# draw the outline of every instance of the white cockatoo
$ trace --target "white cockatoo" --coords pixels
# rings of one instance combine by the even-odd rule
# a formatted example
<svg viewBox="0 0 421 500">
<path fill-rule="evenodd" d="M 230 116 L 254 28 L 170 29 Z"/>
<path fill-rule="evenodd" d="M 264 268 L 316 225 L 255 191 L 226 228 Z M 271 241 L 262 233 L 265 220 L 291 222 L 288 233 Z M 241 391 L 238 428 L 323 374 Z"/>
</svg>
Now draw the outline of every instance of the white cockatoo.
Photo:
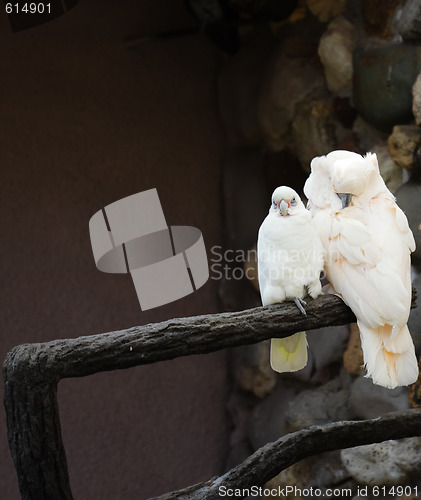
<svg viewBox="0 0 421 500">
<path fill-rule="evenodd" d="M 308 294 L 315 299 L 321 292 L 320 274 L 323 269 L 324 258 L 322 245 L 313 226 L 311 213 L 306 209 L 299 196 L 294 190 L 286 186 L 280 186 L 273 191 L 271 207 L 259 230 L 257 246 L 259 286 L 263 305 L 278 303 L 287 300 L 294 300 L 301 312 L 305 315 L 304 298 Z M 290 372 L 299 370 L 307 365 L 307 342 L 305 332 L 299 332 L 289 337 L 271 340 L 271 350 L 270 359 L 272 369 L 278 372 Z"/>
<path fill-rule="evenodd" d="M 369 153 L 365 156 L 347 151 L 333 151 L 326 156 L 316 157 L 311 161 L 311 173 L 305 184 L 304 190 L 316 229 L 324 247 L 326 275 L 334 290 L 354 312 L 360 332 L 366 376 L 372 378 L 374 383 L 389 388 L 408 385 L 416 381 L 419 372 L 413 343 L 407 325 L 411 302 L 411 269 L 410 254 L 415 248 L 414 238 L 405 215 L 397 205 L 393 195 L 386 186 L 380 174 L 376 155 Z"/>
</svg>

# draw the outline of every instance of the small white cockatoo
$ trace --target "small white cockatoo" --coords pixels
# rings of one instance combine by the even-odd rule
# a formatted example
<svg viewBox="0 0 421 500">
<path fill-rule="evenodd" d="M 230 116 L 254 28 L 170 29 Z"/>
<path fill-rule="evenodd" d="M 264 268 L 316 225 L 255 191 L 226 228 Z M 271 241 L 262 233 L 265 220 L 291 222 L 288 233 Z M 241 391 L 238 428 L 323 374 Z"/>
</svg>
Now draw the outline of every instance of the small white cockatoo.
<svg viewBox="0 0 421 500">
<path fill-rule="evenodd" d="M 326 156 L 316 157 L 311 161 L 311 173 L 305 184 L 304 191 L 309 200 L 309 206 L 315 226 L 325 250 L 325 265 L 326 275 L 334 290 L 354 312 L 359 327 L 367 378 L 371 377 L 374 383 L 389 388 L 408 385 L 416 381 L 419 372 L 412 339 L 407 326 L 411 302 L 411 269 L 410 254 L 415 248 L 414 238 L 405 215 L 397 205 L 393 195 L 386 186 L 380 174 L 376 155 L 369 153 L 365 156 L 347 151 L 333 151 Z"/>
<path fill-rule="evenodd" d="M 271 207 L 259 230 L 257 246 L 258 264 L 258 275 L 261 298 L 263 305 L 278 303 L 287 300 L 293 300 L 301 312 L 305 314 L 305 303 L 303 299 L 308 294 L 315 299 L 321 292 L 320 274 L 323 269 L 324 258 L 322 245 L 313 226 L 311 213 L 306 209 L 299 196 L 294 190 L 286 186 L 280 186 L 273 191 Z M 307 365 L 307 342 L 305 332 L 299 332 L 289 337 L 271 340 L 271 349 L 270 360 L 272 369 L 278 372 L 291 372 L 299 370 Z"/>
</svg>

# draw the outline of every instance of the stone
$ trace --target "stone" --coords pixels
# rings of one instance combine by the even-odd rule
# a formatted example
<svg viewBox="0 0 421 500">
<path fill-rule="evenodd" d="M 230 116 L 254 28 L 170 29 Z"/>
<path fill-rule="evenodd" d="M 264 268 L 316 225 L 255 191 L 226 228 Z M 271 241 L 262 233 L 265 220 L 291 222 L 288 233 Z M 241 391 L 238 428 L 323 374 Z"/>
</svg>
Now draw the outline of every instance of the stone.
<svg viewBox="0 0 421 500">
<path fill-rule="evenodd" d="M 416 437 L 399 440 L 391 440 L 379 443 L 361 446 L 348 449 L 341 451 L 341 459 L 345 467 L 351 476 L 359 483 L 366 484 L 370 486 L 382 486 L 403 485 L 408 483 L 412 476 L 419 476 L 421 469 L 421 438 Z"/>
<path fill-rule="evenodd" d="M 371 148 L 375 145 L 386 144 L 389 133 L 382 131 L 370 124 L 359 115 L 358 115 L 353 123 L 352 130 L 358 137 L 362 153 L 371 152 Z"/>
<path fill-rule="evenodd" d="M 419 0 L 407 0 L 404 4 L 400 18 L 398 22 L 398 31 L 404 40 L 415 41 L 419 41 L 421 38 L 421 5 Z"/>
<path fill-rule="evenodd" d="M 345 128 L 352 129 L 356 119 L 358 115 L 355 109 L 351 103 L 350 98 L 346 97 L 335 96 L 333 102 L 334 112 L 335 116 L 339 121 Z"/>
<path fill-rule="evenodd" d="M 356 49 L 354 53 L 354 62 L 353 97 L 356 108 L 363 118 L 370 124 L 383 131 L 390 132 L 393 126 L 397 124 L 404 124 L 413 120 L 412 109 L 412 87 L 421 69 L 421 47 L 407 44 L 392 44 L 374 48 L 364 48 Z"/>
<path fill-rule="evenodd" d="M 327 154 L 331 151 L 336 149 L 337 144 L 349 133 L 337 119 L 334 113 L 334 101 L 330 98 L 320 98 L 322 99 L 304 101 L 297 105 L 297 111 L 292 124 L 292 132 L 294 148 L 303 169 L 308 172 L 310 171 L 310 162 L 314 157 Z"/>
<path fill-rule="evenodd" d="M 311 13 L 317 17 L 321 22 L 327 22 L 343 13 L 346 8 L 346 0 L 307 0 L 307 6 Z"/>
<path fill-rule="evenodd" d="M 416 247 L 415 251 L 411 254 L 414 266 L 421 266 L 421 184 L 412 180 L 402 185 L 396 194 L 397 203 L 405 213 L 408 219 L 409 225 L 413 233 L 415 239 Z"/>
<path fill-rule="evenodd" d="M 409 406 L 412 408 L 421 408 L 421 356 L 419 359 L 419 363 L 420 373 L 417 381 L 409 387 Z"/>
<path fill-rule="evenodd" d="M 268 443 L 276 440 L 288 432 L 288 427 L 285 420 L 285 416 L 291 401 L 300 394 L 306 386 L 295 380 L 281 377 L 278 384 L 273 392 L 256 406 L 250 419 L 248 433 L 250 441 L 254 450 L 256 450 Z"/>
<path fill-rule="evenodd" d="M 285 415 L 285 419 L 288 425 L 289 431 L 293 431 L 308 427 L 312 425 L 319 425 L 335 421 L 351 419 L 355 416 L 349 404 L 350 386 L 350 376 L 344 372 L 340 376 L 321 386 L 311 390 L 306 390 L 298 394 L 294 399 L 290 401 Z"/>
<path fill-rule="evenodd" d="M 288 57 L 283 50 L 283 45 L 274 52 L 262 78 L 261 87 L 258 102 L 258 118 L 261 130 L 267 145 L 275 150 L 283 150 L 289 142 L 289 134 L 291 123 L 294 117 L 297 104 L 322 95 L 326 92 L 322 65 L 317 57 Z"/>
<path fill-rule="evenodd" d="M 421 125 L 421 73 L 419 73 L 413 85 L 412 90 L 413 102 L 412 107 L 412 111 L 414 115 L 417 127 Z"/>
<path fill-rule="evenodd" d="M 233 355 L 234 359 L 233 363 L 234 371 L 234 376 L 238 386 L 244 390 L 251 392 L 258 397 L 262 398 L 270 393 L 276 385 L 277 375 L 270 366 L 270 340 L 253 345 L 242 346 L 235 349 Z"/>
<path fill-rule="evenodd" d="M 420 303 L 421 299 L 421 275 L 417 274 L 413 280 L 412 285 L 417 291 L 417 301 L 418 307 L 411 309 L 411 310 L 408 322 L 408 327 L 411 333 L 415 348 L 417 353 L 421 354 L 421 307 Z"/>
<path fill-rule="evenodd" d="M 307 335 L 309 350 L 309 354 L 312 358 L 313 372 L 312 380 L 317 377 L 317 372 L 321 372 L 332 363 L 341 362 L 343 354 L 349 334 L 348 326 L 332 326 L 313 330 Z"/>
<path fill-rule="evenodd" d="M 387 141 L 389 151 L 392 158 L 399 167 L 404 168 L 410 171 L 414 169 L 415 165 L 415 153 L 421 143 L 421 128 L 411 125 L 395 125 L 392 132 Z"/>
<path fill-rule="evenodd" d="M 371 153 L 372 152 L 376 154 L 378 159 L 380 173 L 388 188 L 392 193 L 396 193 L 398 189 L 402 186 L 403 178 L 403 174 L 402 170 L 396 163 L 393 159 L 390 153 L 387 145 L 384 142 L 379 144 L 373 144 Z"/>
<path fill-rule="evenodd" d="M 350 398 L 350 407 L 357 418 L 364 419 L 374 418 L 390 412 L 401 410 L 408 409 L 409 405 L 408 400 L 408 391 L 406 387 L 398 387 L 392 390 L 373 384 L 372 380 L 360 375 L 351 385 Z"/>
<path fill-rule="evenodd" d="M 269 489 L 282 489 L 288 486 L 294 486 L 299 490 L 321 489 L 321 493 L 316 497 L 330 497 L 326 490 L 334 485 L 343 484 L 350 476 L 348 472 L 340 461 L 340 451 L 333 451 L 304 459 L 292 465 L 283 471 L 266 484 L 265 487 Z M 305 497 L 297 496 L 296 497 L 288 495 L 289 499 L 295 498 L 300 500 Z"/>
<path fill-rule="evenodd" d="M 324 68 L 327 86 L 330 92 L 344 96 L 350 96 L 352 92 L 352 85 L 353 69 L 352 54 L 355 46 L 354 27 L 344 16 L 338 16 L 330 22 L 325 32 L 321 38 L 318 49 L 318 53 Z"/>
<path fill-rule="evenodd" d="M 364 373 L 363 365 L 364 363 L 359 330 L 357 325 L 355 323 L 350 325 L 350 334 L 347 347 L 343 355 L 343 361 L 345 370 L 351 375 L 360 375 Z"/>
<path fill-rule="evenodd" d="M 366 34 L 382 38 L 389 38 L 395 35 L 395 27 L 394 29 L 395 20 L 399 15 L 399 9 L 402 3 L 401 0 L 365 0 L 360 4 L 362 5 L 363 21 Z"/>
<path fill-rule="evenodd" d="M 344 150 L 357 152 L 361 154 L 363 154 L 366 152 L 360 151 L 360 145 L 358 139 L 358 138 L 355 134 L 351 132 L 349 135 L 347 135 L 337 142 L 336 145 L 335 149 L 338 150 Z"/>
<path fill-rule="evenodd" d="M 415 151 L 414 156 L 414 163 L 413 168 L 410 173 L 410 179 L 414 182 L 416 182 L 421 183 L 421 145 L 420 143 Z M 407 180 L 409 179 L 409 175 L 407 174 Z"/>
<path fill-rule="evenodd" d="M 354 121 L 353 131 L 358 135 L 361 151 L 355 151 L 364 154 L 367 152 L 375 152 L 378 158 L 380 172 L 388 188 L 394 193 L 397 191 L 402 184 L 403 180 L 403 173 L 401 168 L 396 164 L 391 155 L 388 148 L 387 143 L 388 134 L 380 131 L 366 122 L 360 116 Z"/>
</svg>

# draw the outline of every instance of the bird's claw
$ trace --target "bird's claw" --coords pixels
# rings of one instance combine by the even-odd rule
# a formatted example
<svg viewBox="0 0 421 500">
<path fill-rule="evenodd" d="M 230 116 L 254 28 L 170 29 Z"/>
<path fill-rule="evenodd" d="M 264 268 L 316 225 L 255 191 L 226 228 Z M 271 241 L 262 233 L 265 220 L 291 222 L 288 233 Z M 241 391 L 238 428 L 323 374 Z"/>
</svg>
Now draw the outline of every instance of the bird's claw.
<svg viewBox="0 0 421 500">
<path fill-rule="evenodd" d="M 299 298 L 295 298 L 294 301 L 297 307 L 304 316 L 308 315 L 307 314 L 304 308 L 307 304 L 304 300 Z"/>
</svg>

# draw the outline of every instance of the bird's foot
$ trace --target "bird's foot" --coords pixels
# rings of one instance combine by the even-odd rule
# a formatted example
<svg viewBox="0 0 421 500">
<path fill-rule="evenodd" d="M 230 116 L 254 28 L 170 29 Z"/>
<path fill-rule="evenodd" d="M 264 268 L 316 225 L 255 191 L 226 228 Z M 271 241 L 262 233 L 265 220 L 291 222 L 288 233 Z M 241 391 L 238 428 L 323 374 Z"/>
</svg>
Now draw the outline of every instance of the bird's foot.
<svg viewBox="0 0 421 500">
<path fill-rule="evenodd" d="M 306 316 L 307 314 L 304 308 L 307 304 L 304 300 L 299 298 L 295 298 L 294 301 L 295 304 L 302 314 Z"/>
</svg>

